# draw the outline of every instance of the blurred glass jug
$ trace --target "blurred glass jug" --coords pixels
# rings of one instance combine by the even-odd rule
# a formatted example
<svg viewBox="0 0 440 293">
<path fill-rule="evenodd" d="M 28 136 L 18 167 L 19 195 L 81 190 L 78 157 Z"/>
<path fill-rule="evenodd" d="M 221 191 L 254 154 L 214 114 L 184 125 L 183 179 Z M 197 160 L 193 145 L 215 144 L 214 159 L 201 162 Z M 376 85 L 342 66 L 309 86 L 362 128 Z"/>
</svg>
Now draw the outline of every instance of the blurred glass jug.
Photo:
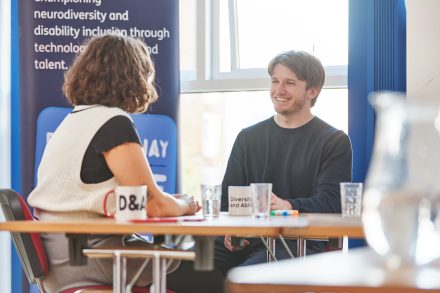
<svg viewBox="0 0 440 293">
<path fill-rule="evenodd" d="M 376 128 L 374 150 L 367 177 L 363 206 L 362 219 L 368 244 L 379 254 L 383 256 L 388 266 L 394 268 L 427 264 L 437 260 L 440 256 L 440 219 L 439 214 L 440 196 L 440 101 L 430 102 L 425 100 L 418 102 L 407 101 L 405 95 L 384 92 L 373 95 L 371 101 L 377 112 Z"/>
</svg>

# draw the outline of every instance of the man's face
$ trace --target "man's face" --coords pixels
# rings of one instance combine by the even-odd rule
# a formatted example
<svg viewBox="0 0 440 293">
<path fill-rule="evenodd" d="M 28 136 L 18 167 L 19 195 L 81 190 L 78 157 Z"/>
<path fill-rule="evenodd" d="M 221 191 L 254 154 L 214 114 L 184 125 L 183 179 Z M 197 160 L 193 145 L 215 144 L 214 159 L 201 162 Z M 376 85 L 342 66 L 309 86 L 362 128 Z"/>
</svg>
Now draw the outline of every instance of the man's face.
<svg viewBox="0 0 440 293">
<path fill-rule="evenodd" d="M 274 108 L 277 113 L 285 116 L 289 116 L 303 111 L 309 111 L 311 107 L 311 100 L 314 97 L 315 89 L 306 90 L 306 82 L 299 80 L 296 74 L 287 67 L 281 64 L 277 64 L 274 68 L 271 78 L 271 87 L 270 92 L 272 103 L 274 104 Z"/>
</svg>

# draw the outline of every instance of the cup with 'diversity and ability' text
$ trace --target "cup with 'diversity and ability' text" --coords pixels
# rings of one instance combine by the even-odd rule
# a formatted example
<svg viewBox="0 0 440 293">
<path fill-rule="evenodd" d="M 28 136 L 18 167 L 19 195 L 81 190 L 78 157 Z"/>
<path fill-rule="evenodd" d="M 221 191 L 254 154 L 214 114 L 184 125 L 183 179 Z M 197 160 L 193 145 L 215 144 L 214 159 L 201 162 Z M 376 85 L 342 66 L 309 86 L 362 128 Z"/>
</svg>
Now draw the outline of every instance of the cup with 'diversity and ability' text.
<svg viewBox="0 0 440 293">
<path fill-rule="evenodd" d="M 229 215 L 240 216 L 245 216 L 252 215 L 253 211 L 252 202 L 252 195 L 250 186 L 228 186 Z"/>
</svg>

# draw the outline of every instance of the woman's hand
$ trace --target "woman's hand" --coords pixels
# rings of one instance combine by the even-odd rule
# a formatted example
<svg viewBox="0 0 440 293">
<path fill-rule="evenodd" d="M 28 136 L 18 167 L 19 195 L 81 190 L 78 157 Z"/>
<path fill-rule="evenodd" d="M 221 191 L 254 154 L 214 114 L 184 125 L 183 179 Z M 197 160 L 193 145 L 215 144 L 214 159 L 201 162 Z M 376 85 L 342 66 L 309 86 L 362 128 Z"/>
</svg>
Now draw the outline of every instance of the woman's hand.
<svg viewBox="0 0 440 293">
<path fill-rule="evenodd" d="M 187 210 L 185 213 L 185 215 L 192 215 L 199 211 L 201 208 L 201 207 L 198 201 L 195 201 L 193 196 L 190 196 L 186 194 L 176 194 L 174 195 L 176 199 L 184 202 L 187 206 Z"/>
<path fill-rule="evenodd" d="M 201 209 L 197 202 L 191 197 L 184 195 L 173 196 L 161 190 L 155 181 L 152 171 L 144 152 L 141 146 L 137 143 L 125 143 L 103 153 L 105 159 L 110 169 L 119 185 L 127 185 L 131 186 L 142 185 L 147 185 L 148 194 L 147 213 L 148 217 L 172 217 L 193 214 Z"/>
</svg>

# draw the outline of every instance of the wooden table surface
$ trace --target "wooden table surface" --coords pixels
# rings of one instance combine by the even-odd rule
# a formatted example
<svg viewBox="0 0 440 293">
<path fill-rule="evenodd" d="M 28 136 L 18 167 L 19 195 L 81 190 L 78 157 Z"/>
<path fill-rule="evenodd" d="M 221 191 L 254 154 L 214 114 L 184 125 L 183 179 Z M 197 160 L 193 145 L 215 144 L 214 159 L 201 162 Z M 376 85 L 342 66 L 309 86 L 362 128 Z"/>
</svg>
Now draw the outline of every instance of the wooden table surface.
<svg viewBox="0 0 440 293">
<path fill-rule="evenodd" d="M 355 237 L 364 237 L 362 226 L 360 218 L 344 218 L 338 214 L 302 214 L 298 216 L 277 216 L 266 219 L 255 219 L 250 216 L 231 216 L 223 212 L 219 218 L 193 221 L 200 218 L 199 214 L 195 216 L 179 217 L 177 222 L 147 223 L 118 222 L 113 219 L 101 218 L 86 221 L 72 220 L 60 221 L 12 221 L 0 223 L 0 230 L 19 232 L 73 233 L 94 234 L 121 234 L 134 233 L 171 234 L 209 236 L 218 236 L 227 234 L 239 236 L 252 236 L 261 235 L 273 237 L 280 235 L 291 237 L 302 237 L 306 238 L 323 237 L 340 237 L 344 236 Z"/>
<path fill-rule="evenodd" d="M 228 275 L 227 287 L 229 293 L 292 292 L 348 292 L 352 293 L 367 292 L 422 292 L 427 291 L 440 292 L 440 267 L 406 268 L 395 270 L 388 270 L 382 260 L 369 248 L 351 249 L 347 255 L 339 252 L 332 252 L 309 256 L 303 259 L 285 260 L 275 263 L 271 263 L 233 268 Z"/>
<path fill-rule="evenodd" d="M 52 221 L 45 220 L 37 221 L 12 221 L 0 223 L 0 230 L 5 230 L 13 232 L 35 232 L 83 234 L 117 234 L 140 233 L 150 233 L 158 235 L 165 234 L 209 236 L 218 236 L 228 234 L 240 236 L 247 236 L 260 235 L 276 237 L 282 232 L 282 227 L 293 227 L 300 228 L 308 226 L 308 220 L 304 217 L 271 217 L 267 219 L 255 219 L 250 216 L 230 216 L 226 213 L 222 213 L 219 218 L 207 219 L 199 221 L 200 216 L 178 217 L 176 222 L 164 222 L 160 223 L 144 222 L 119 222 L 112 219 L 101 218 L 85 221 L 72 220 L 60 221 L 62 220 Z"/>
<path fill-rule="evenodd" d="M 219 236 L 227 234 L 245 237 L 259 236 L 276 237 L 280 235 L 306 239 L 321 237 L 340 237 L 344 236 L 355 237 L 364 237 L 360 218 L 344 218 L 336 214 L 302 214 L 298 216 L 276 216 L 265 219 L 255 219 L 250 216 L 231 216 L 223 212 L 219 218 L 200 220 L 200 216 L 179 217 L 178 221 L 156 223 L 148 222 L 119 222 L 112 219 L 102 218 L 85 221 L 63 221 L 59 220 L 53 221 L 46 220 L 36 221 L 9 221 L 0 223 L 0 230 L 15 232 L 30 232 L 63 233 L 75 235 L 92 234 L 114 234 L 151 233 L 157 235 L 171 234 L 176 235 L 211 236 Z M 237 291 L 230 292 L 268 292 L 260 285 L 257 290 L 263 288 L 263 291 L 247 290 L 246 284 L 242 285 L 231 283 L 232 289 Z M 332 262 L 320 265 L 328 271 L 333 271 Z M 261 276 L 274 276 L 272 270 L 271 273 L 263 272 Z M 308 275 L 313 275 L 315 271 L 311 270 Z M 284 288 L 282 282 L 279 288 Z M 245 274 L 256 275 L 252 272 Z"/>
<path fill-rule="evenodd" d="M 343 217 L 339 214 L 330 214 L 313 213 L 309 214 L 302 214 L 301 217 L 307 220 L 308 224 L 306 227 L 297 227 L 287 226 L 282 228 L 282 235 L 287 237 L 291 236 L 307 238 L 319 238 L 326 237 L 335 238 L 346 236 L 356 238 L 364 238 L 364 233 L 360 217 Z"/>
</svg>

